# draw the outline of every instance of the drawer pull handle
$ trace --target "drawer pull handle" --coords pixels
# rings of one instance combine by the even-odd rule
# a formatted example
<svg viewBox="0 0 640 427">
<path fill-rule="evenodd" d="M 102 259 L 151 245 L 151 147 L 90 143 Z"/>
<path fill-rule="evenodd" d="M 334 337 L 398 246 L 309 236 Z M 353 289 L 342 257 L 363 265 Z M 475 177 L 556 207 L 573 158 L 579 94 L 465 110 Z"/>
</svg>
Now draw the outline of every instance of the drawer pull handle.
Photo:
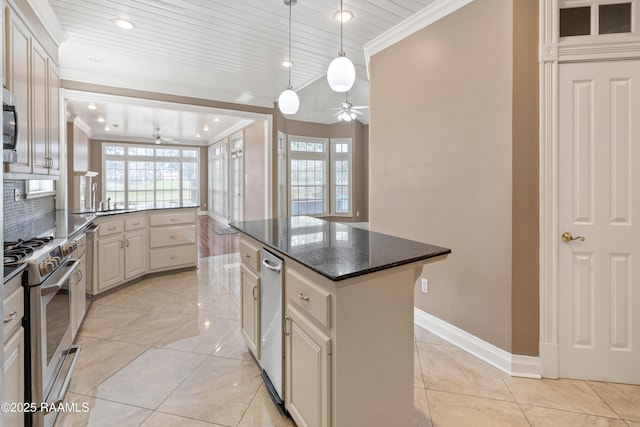
<svg viewBox="0 0 640 427">
<path fill-rule="evenodd" d="M 170 235 L 169 238 L 173 240 L 177 239 L 178 236 L 176 235 Z"/>
<path fill-rule="evenodd" d="M 3 320 L 3 323 L 6 324 L 12 322 L 17 316 L 17 311 L 14 311 L 10 313 L 9 318 Z"/>
<path fill-rule="evenodd" d="M 138 220 L 137 222 L 133 222 L 133 225 L 136 226 L 140 225 L 140 223 Z"/>
<path fill-rule="evenodd" d="M 107 229 L 108 231 L 112 231 L 116 229 L 116 226 L 111 226 L 113 227 L 108 227 Z"/>
<path fill-rule="evenodd" d="M 309 301 L 309 297 L 308 296 L 304 296 L 302 292 L 300 292 L 302 291 L 298 292 L 298 296 L 301 300 L 305 301 Z"/>
<path fill-rule="evenodd" d="M 254 286 L 252 290 L 253 298 L 255 300 L 257 300 L 257 294 L 256 296 L 257 286 Z"/>
<path fill-rule="evenodd" d="M 170 256 L 170 260 L 177 260 L 178 257 L 174 255 L 172 256 Z"/>
<path fill-rule="evenodd" d="M 177 218 L 170 218 L 169 221 L 172 222 L 176 222 L 177 220 Z"/>
<path fill-rule="evenodd" d="M 267 268 L 270 270 L 277 272 L 280 272 L 282 268 L 282 265 L 280 264 L 274 264 L 267 259 L 263 259 L 262 264 Z"/>
<path fill-rule="evenodd" d="M 287 324 L 291 322 L 291 318 L 287 316 L 286 318 L 285 316 L 284 329 L 285 335 L 288 336 L 290 335 L 290 332 L 287 327 Z"/>
<path fill-rule="evenodd" d="M 245 253 L 244 256 L 247 258 L 251 258 L 251 255 L 249 253 Z"/>
</svg>

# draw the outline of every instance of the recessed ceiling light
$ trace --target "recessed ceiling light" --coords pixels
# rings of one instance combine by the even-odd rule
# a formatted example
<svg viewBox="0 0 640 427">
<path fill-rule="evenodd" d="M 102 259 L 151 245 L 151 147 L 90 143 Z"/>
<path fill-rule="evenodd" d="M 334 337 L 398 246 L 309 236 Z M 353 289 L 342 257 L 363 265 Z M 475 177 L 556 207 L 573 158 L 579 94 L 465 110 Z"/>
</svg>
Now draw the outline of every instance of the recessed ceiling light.
<svg viewBox="0 0 640 427">
<path fill-rule="evenodd" d="M 101 116 L 96 120 L 100 123 L 104 123 L 105 121 L 105 119 Z"/>
<path fill-rule="evenodd" d="M 205 124 L 203 128 L 203 131 L 209 131 L 209 128 L 207 124 Z"/>
<path fill-rule="evenodd" d="M 197 137 L 195 138 L 200 138 L 201 136 L 199 132 L 198 133 L 197 132 L 195 136 Z"/>
<path fill-rule="evenodd" d="M 95 104 L 94 103 L 90 103 L 88 106 L 88 109 L 92 110 L 96 110 L 97 108 Z"/>
<path fill-rule="evenodd" d="M 88 58 L 90 62 L 101 63 L 106 62 L 106 59 L 102 57 L 96 56 L 92 56 Z"/>
<path fill-rule="evenodd" d="M 110 131 L 110 129 L 108 125 L 106 126 L 105 126 L 104 130 L 106 131 Z"/>
<path fill-rule="evenodd" d="M 332 16 L 335 20 L 343 22 L 347 22 L 353 19 L 353 14 L 352 12 L 347 10 L 342 10 L 344 11 L 338 11 Z"/>
<path fill-rule="evenodd" d="M 282 62 L 282 66 L 288 68 L 293 66 L 293 62 L 287 59 L 286 59 Z"/>
<path fill-rule="evenodd" d="M 214 120 L 214 122 L 218 122 L 221 120 L 217 117 L 215 117 Z"/>
<path fill-rule="evenodd" d="M 119 18 L 115 18 L 111 20 L 114 24 L 123 29 L 128 30 L 135 28 L 135 26 L 132 22 L 125 19 Z"/>
</svg>

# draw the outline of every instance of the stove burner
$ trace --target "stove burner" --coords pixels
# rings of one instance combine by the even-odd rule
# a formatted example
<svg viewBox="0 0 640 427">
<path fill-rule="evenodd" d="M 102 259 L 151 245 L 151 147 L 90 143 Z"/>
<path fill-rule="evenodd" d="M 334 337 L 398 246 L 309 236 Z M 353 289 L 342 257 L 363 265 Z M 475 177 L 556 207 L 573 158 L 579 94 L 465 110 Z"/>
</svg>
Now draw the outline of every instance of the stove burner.
<svg viewBox="0 0 640 427">
<path fill-rule="evenodd" d="M 19 261 L 29 256 L 34 253 L 34 250 L 42 247 L 47 243 L 53 240 L 53 236 L 47 236 L 43 237 L 36 237 L 25 240 L 20 239 L 15 241 L 4 242 L 3 264 L 14 263 Z"/>
</svg>

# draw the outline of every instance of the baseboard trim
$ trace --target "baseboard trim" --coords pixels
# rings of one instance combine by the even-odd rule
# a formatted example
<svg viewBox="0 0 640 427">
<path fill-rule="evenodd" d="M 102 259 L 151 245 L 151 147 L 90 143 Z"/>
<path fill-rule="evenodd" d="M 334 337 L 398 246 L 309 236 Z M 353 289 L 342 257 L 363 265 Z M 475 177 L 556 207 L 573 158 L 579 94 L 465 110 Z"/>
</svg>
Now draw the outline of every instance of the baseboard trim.
<svg viewBox="0 0 640 427">
<path fill-rule="evenodd" d="M 434 334 L 489 364 L 514 377 L 541 378 L 540 358 L 530 356 L 514 355 L 465 331 L 415 307 L 414 308 L 414 323 L 419 326 Z"/>
</svg>

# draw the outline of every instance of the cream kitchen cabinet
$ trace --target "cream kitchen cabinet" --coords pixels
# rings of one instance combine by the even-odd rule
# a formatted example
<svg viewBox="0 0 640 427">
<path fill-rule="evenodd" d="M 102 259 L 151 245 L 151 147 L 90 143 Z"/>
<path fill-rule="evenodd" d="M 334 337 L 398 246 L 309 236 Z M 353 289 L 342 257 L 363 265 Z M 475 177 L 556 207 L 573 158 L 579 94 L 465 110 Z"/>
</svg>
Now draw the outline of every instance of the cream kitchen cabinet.
<svg viewBox="0 0 640 427">
<path fill-rule="evenodd" d="M 331 425 L 331 339 L 310 321 L 309 317 L 297 309 L 294 304 L 287 304 L 285 322 L 285 404 L 292 417 L 299 427 L 327 427 Z"/>
<path fill-rule="evenodd" d="M 198 254 L 197 247 L 197 231 L 196 214 L 195 210 L 181 211 L 173 210 L 154 212 L 149 213 L 149 267 L 151 271 L 159 271 L 184 267 L 189 267 L 197 265 Z"/>
<path fill-rule="evenodd" d="M 249 349 L 258 361 L 260 357 L 261 326 L 260 322 L 261 286 L 259 274 L 260 260 L 260 246 L 258 242 L 251 240 L 243 235 L 240 242 L 241 262 L 241 333 Z"/>
<path fill-rule="evenodd" d="M 97 282 L 97 292 L 101 292 L 118 285 L 124 282 L 124 245 L 122 232 L 118 234 L 99 238 L 97 245 L 97 255 L 98 253 L 97 266 L 98 273 Z"/>
<path fill-rule="evenodd" d="M 78 260 L 79 266 L 75 273 L 71 282 L 71 306 L 72 328 L 72 336 L 75 337 L 81 325 L 87 310 L 86 302 L 87 284 L 86 240 L 86 236 L 83 230 L 81 234 L 71 238 L 75 242 L 77 246 L 73 256 Z"/>
<path fill-rule="evenodd" d="M 125 269 L 124 276 L 125 280 L 129 280 L 133 278 L 137 277 L 146 273 L 146 242 L 145 238 L 146 234 L 146 216 L 137 215 L 125 219 L 124 250 L 124 255 L 125 259 L 124 264 Z"/>
<path fill-rule="evenodd" d="M 14 96 L 19 115 L 18 126 L 17 158 L 15 163 L 5 165 L 5 171 L 9 173 L 44 175 L 56 177 L 60 174 L 60 80 L 56 65 L 12 8 L 7 6 L 4 10 L 5 14 L 4 24 L 6 29 L 4 65 L 7 75 L 4 80 L 6 87 Z"/>
<path fill-rule="evenodd" d="M 25 366 L 25 350 L 24 331 L 22 325 L 22 320 L 24 313 L 24 289 L 19 285 L 12 289 L 3 289 L 4 297 L 4 321 L 3 325 L 4 337 L 4 355 L 3 384 L 4 402 L 19 403 L 24 402 Z M 5 426 L 24 426 L 24 413 L 20 411 L 10 412 L 4 410 L 0 417 Z"/>
</svg>

